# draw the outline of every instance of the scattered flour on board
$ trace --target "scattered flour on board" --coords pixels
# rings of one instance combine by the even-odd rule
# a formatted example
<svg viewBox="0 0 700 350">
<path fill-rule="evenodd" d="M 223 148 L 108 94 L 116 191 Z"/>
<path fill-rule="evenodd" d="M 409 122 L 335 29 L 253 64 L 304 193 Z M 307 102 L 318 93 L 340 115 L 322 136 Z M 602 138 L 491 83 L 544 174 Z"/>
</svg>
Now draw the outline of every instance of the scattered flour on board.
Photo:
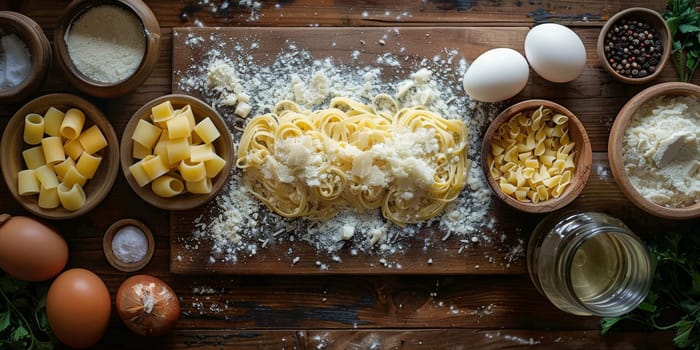
<svg viewBox="0 0 700 350">
<path fill-rule="evenodd" d="M 497 341 L 504 340 L 515 343 L 515 344 L 520 346 L 529 345 L 529 346 L 538 345 L 542 344 L 542 337 L 539 339 L 535 339 L 531 337 L 527 338 L 511 335 L 505 334 L 501 334 L 501 330 L 496 332 L 487 332 L 483 334 L 487 339 Z M 559 338 L 554 340 L 554 343 L 560 342 Z"/>
<path fill-rule="evenodd" d="M 225 117 L 237 142 L 249 117 L 269 112 L 278 101 L 288 99 L 311 110 L 325 106 L 332 97 L 343 96 L 367 103 L 378 93 L 393 95 L 402 106 L 422 105 L 446 118 L 463 118 L 469 127 L 469 158 L 473 160 L 468 183 L 457 200 L 447 206 L 442 215 L 424 223 L 399 227 L 385 220 L 379 211 L 356 212 L 345 211 L 328 220 L 316 221 L 283 219 L 269 210 L 248 193 L 242 185 L 240 169 L 234 169 L 227 187 L 195 222 L 194 239 L 187 242 L 186 248 L 197 249 L 200 240 L 210 240 L 213 247 L 210 260 L 236 263 L 243 256 L 255 256 L 259 250 L 271 247 L 284 240 L 308 242 L 317 252 L 328 256 L 328 261 L 315 261 L 320 270 L 342 261 L 335 253 L 347 246 L 352 256 L 362 253 L 379 256 L 378 265 L 388 268 L 403 268 L 391 256 L 405 250 L 408 244 L 422 244 L 409 241 L 422 228 L 431 227 L 439 229 L 442 236 L 437 241 L 460 239 L 460 254 L 473 244 L 503 244 L 503 235 L 495 232 L 495 219 L 487 215 L 493 203 L 491 193 L 479 167 L 480 136 L 499 106 L 473 103 L 461 89 L 461 78 L 469 66 L 456 49 L 444 49 L 436 56 L 422 59 L 385 53 L 372 58 L 361 52 L 348 52 L 348 56 L 337 59 L 326 57 L 313 57 L 309 51 L 288 40 L 275 57 L 255 58 L 254 54 L 262 45 L 257 37 L 240 37 L 235 40 L 211 35 L 203 37 L 190 33 L 185 39 L 185 45 L 190 48 L 212 47 L 200 62 L 194 62 L 184 71 L 175 73 L 181 78 L 176 83 L 180 90 L 203 97 Z M 524 254 L 520 239 L 515 246 L 497 249 L 510 250 L 501 264 L 507 267 Z M 292 267 L 301 260 L 290 247 L 286 254 Z M 424 251 L 437 243 L 426 240 L 424 244 Z M 401 35 L 397 30 L 389 30 L 392 38 Z M 500 263 L 492 257 L 485 257 L 489 263 Z"/>
<path fill-rule="evenodd" d="M 222 18 L 226 21 L 234 19 L 242 19 L 248 22 L 255 22 L 259 20 L 262 15 L 260 12 L 263 5 L 263 1 L 247 0 L 192 0 L 180 11 L 180 19 L 183 21 L 190 21 L 193 25 L 201 27 L 207 25 L 197 16 L 199 12 L 215 17 Z"/>
</svg>

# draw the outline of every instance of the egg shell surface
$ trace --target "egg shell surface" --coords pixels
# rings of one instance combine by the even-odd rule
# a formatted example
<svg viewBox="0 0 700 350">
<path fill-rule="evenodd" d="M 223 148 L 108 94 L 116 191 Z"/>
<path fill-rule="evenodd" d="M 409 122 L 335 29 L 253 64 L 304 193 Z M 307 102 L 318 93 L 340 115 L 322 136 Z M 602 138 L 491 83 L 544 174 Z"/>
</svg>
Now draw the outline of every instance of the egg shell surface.
<svg viewBox="0 0 700 350">
<path fill-rule="evenodd" d="M 475 59 L 469 67 L 464 75 L 463 84 L 464 90 L 472 99 L 484 102 L 499 102 L 510 98 L 516 95 L 526 86 L 529 75 L 529 68 L 526 59 L 518 52 L 509 48 L 497 48 L 486 51 Z"/>
<path fill-rule="evenodd" d="M 545 79 L 553 82 L 560 83 L 568 82 L 577 78 L 583 70 L 586 60 L 586 52 L 585 47 L 579 36 L 570 29 L 562 25 L 551 23 L 537 25 L 528 32 L 524 44 L 525 54 L 530 65 L 536 73 Z"/>
<path fill-rule="evenodd" d="M 12 277 L 27 281 L 42 281 L 50 279 L 62 271 L 68 261 L 68 247 L 66 241 L 54 230 L 40 222 L 29 217 L 17 216 L 11 217 L 3 216 L 4 222 L 0 222 L 0 268 Z"/>
<path fill-rule="evenodd" d="M 103 281 L 94 273 L 88 270 L 80 268 L 74 268 L 64 272 L 55 279 L 49 289 L 46 304 L 47 318 L 53 332 L 62 343 L 74 348 L 87 348 L 97 343 L 102 337 L 107 328 L 111 312 L 111 300 L 109 291 Z"/>
</svg>

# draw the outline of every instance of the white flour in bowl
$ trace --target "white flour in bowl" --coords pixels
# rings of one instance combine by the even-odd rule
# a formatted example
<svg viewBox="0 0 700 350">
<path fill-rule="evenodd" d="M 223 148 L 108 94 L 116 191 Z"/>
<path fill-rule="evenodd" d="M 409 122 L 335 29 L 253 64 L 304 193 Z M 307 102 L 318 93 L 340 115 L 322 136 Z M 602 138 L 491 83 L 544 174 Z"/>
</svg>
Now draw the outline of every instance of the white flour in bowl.
<svg viewBox="0 0 700 350">
<path fill-rule="evenodd" d="M 625 169 L 634 188 L 645 198 L 662 206 L 676 208 L 683 207 L 697 203 L 700 198 L 700 103 L 695 96 L 660 96 L 645 103 L 637 110 L 625 131 L 622 153 Z"/>
</svg>

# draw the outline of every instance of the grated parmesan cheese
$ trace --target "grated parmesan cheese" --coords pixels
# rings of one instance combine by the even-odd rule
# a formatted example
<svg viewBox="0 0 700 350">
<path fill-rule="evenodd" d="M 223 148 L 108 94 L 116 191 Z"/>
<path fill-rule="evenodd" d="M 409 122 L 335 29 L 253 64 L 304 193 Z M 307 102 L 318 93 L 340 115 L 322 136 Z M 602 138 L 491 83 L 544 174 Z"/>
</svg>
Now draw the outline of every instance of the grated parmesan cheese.
<svg viewBox="0 0 700 350">
<path fill-rule="evenodd" d="M 626 171 L 632 184 L 642 196 L 660 205 L 670 207 L 681 207 L 691 205 L 700 201 L 700 102 L 697 98 L 689 96 L 673 97 L 661 96 L 644 103 L 633 116 L 624 134 L 622 154 Z"/>
</svg>

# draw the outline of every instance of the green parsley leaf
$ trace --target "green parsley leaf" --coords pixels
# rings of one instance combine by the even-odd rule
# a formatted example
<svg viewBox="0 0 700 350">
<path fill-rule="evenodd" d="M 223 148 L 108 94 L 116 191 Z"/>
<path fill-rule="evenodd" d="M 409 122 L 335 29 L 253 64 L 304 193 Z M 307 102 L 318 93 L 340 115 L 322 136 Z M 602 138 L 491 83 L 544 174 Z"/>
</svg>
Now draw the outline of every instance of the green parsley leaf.
<svg viewBox="0 0 700 350">
<path fill-rule="evenodd" d="M 694 296 L 700 296 L 700 271 L 695 271 L 691 274 L 692 278 L 692 285 L 691 289 L 688 293 Z"/>
<path fill-rule="evenodd" d="M 629 319 L 657 330 L 668 330 L 676 332 L 672 344 L 678 348 L 700 350 L 700 248 L 700 226 L 681 233 L 671 233 L 651 237 L 647 243 L 649 253 L 656 266 L 655 273 L 651 289 L 643 303 L 635 310 L 629 314 L 614 318 L 606 318 L 601 321 L 601 333 L 606 334 L 623 319 Z"/>
<path fill-rule="evenodd" d="M 26 287 L 27 283 L 16 279 L 5 276 L 0 277 L 0 289 L 4 290 L 7 294 L 13 294 L 22 289 Z"/>
<path fill-rule="evenodd" d="M 615 317 L 603 318 L 601 321 L 601 334 L 604 335 L 608 333 L 618 322 L 626 318 L 627 317 L 621 316 L 619 317 Z"/>
<path fill-rule="evenodd" d="M 11 315 L 9 310 L 3 311 L 5 312 L 0 313 L 0 332 L 1 332 L 7 329 L 10 325 Z"/>
<path fill-rule="evenodd" d="M 0 270 L 0 349 L 19 349 L 26 350 L 53 349 L 55 340 L 47 321 L 45 303 L 48 290 L 48 283 L 31 283 L 17 280 L 5 275 Z"/>
<path fill-rule="evenodd" d="M 667 11 L 663 14 L 670 29 L 672 40 L 672 51 L 673 61 L 679 74 L 680 81 L 692 81 L 694 74 L 699 65 L 700 51 L 700 15 L 695 9 L 700 3 L 698 0 L 669 0 L 667 6 Z"/>
<path fill-rule="evenodd" d="M 36 350 L 52 350 L 54 347 L 53 343 L 50 341 L 38 341 L 40 342 L 35 342 Z"/>
<path fill-rule="evenodd" d="M 689 347 L 689 339 L 695 322 L 687 321 L 682 321 L 677 325 L 678 329 L 676 335 L 673 339 L 674 345 L 675 345 L 681 348 Z"/>
<path fill-rule="evenodd" d="M 28 333 L 27 329 L 22 326 L 18 326 L 12 333 L 10 337 L 11 340 L 16 342 L 22 340 L 28 336 L 29 336 L 29 331 Z"/>
<path fill-rule="evenodd" d="M 681 24 L 680 26 L 679 24 L 678 30 L 682 33 L 689 33 L 696 32 L 700 31 L 700 27 L 697 26 L 693 24 Z"/>
<path fill-rule="evenodd" d="M 642 302 L 638 307 L 639 310 L 646 311 L 652 313 L 656 312 L 657 308 L 657 306 L 650 302 Z"/>
</svg>

